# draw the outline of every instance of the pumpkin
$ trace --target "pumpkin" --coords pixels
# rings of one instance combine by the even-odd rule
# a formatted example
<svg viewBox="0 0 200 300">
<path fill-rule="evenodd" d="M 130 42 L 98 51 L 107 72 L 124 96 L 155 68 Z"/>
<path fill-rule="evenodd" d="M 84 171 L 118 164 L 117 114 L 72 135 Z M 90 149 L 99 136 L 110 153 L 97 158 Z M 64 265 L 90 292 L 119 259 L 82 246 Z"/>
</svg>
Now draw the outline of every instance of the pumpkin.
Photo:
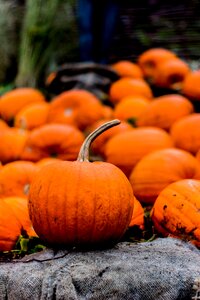
<svg viewBox="0 0 200 300">
<path fill-rule="evenodd" d="M 154 127 L 140 127 L 135 129 L 131 131 L 120 133 L 110 138 L 105 147 L 105 153 L 106 161 L 118 166 L 128 177 L 134 167 L 144 156 L 153 151 L 166 148 L 173 147 L 173 142 L 169 134 L 162 129 Z"/>
<path fill-rule="evenodd" d="M 150 205 L 154 203 L 157 197 L 162 190 L 168 185 L 173 182 L 186 178 L 200 179 L 200 164 L 195 157 L 188 152 L 180 149 L 173 148 L 164 149 L 155 151 L 143 157 L 137 164 L 132 171 L 129 179 L 133 189 L 134 194 L 138 200 L 142 202 Z"/>
<path fill-rule="evenodd" d="M 182 87 L 181 92 L 192 100 L 199 101 L 200 99 L 200 70 L 195 70 L 197 71 L 192 71 L 186 75 L 182 84 Z"/>
<path fill-rule="evenodd" d="M 140 228 L 142 231 L 144 228 L 144 209 L 139 201 L 135 198 L 134 199 L 134 205 L 131 221 L 129 225 L 129 227 L 135 227 L 135 226 Z"/>
<path fill-rule="evenodd" d="M 154 76 L 155 71 L 157 67 L 165 61 L 171 59 L 175 57 L 177 57 L 175 53 L 170 50 L 163 48 L 153 48 L 149 49 L 140 54 L 138 58 L 138 63 L 142 70 L 144 75 L 147 79 L 151 81 L 151 80 Z"/>
<path fill-rule="evenodd" d="M 129 96 L 122 98 L 122 99 L 118 104 L 117 103 L 114 109 L 114 114 L 115 118 L 135 124 L 137 120 L 143 112 L 144 111 L 145 111 L 147 107 L 150 102 L 147 98 L 140 96 Z"/>
<path fill-rule="evenodd" d="M 138 117 L 136 121 L 137 126 L 155 126 L 164 129 L 168 131 L 174 122 L 194 112 L 194 108 L 192 103 L 187 98 L 177 94 L 168 94 L 170 95 L 164 95 L 153 99 L 155 100 L 148 103 L 150 104 L 145 106 L 146 107 Z"/>
<path fill-rule="evenodd" d="M 73 126 L 65 124 L 56 124 L 50 123 L 52 124 L 45 124 L 37 128 L 33 129 L 30 133 L 27 141 L 23 151 L 21 155 L 21 159 L 33 161 L 37 161 L 43 158 L 52 156 L 60 159 L 73 160 L 76 158 L 80 147 L 84 139 L 84 135 L 80 130 Z"/>
<path fill-rule="evenodd" d="M 153 96 L 151 89 L 147 82 L 144 79 L 128 78 L 125 77 L 118 80 L 113 83 L 112 84 L 109 91 L 109 98 L 111 102 L 115 105 L 119 102 L 121 101 L 121 99 L 127 96 L 132 96 L 138 95 L 151 99 Z"/>
<path fill-rule="evenodd" d="M 49 104 L 45 102 L 43 103 L 34 103 L 26 106 L 19 111 L 16 115 L 14 119 L 14 126 L 20 128 L 31 130 L 45 124 L 47 122 L 47 118 L 49 109 Z"/>
<path fill-rule="evenodd" d="M 1 132 L 3 130 L 9 129 L 9 126 L 8 125 L 4 120 L 0 119 L 0 128 Z"/>
<path fill-rule="evenodd" d="M 32 227 L 28 212 L 28 205 L 27 200 L 19 197 L 8 197 L 0 199 L 0 251 L 8 251 L 13 250 L 16 243 L 20 235 L 25 233 L 30 236 L 37 236 L 35 232 Z"/>
<path fill-rule="evenodd" d="M 128 123 L 124 121 L 123 121 L 117 126 L 113 127 L 108 130 L 107 130 L 100 135 L 95 139 L 91 145 L 91 150 L 93 153 L 94 154 L 101 155 L 104 159 L 105 157 L 105 150 L 106 144 L 110 138 L 120 133 L 133 130 L 133 127 Z M 88 127 L 88 132 L 90 133 L 105 123 L 105 120 L 100 120 L 96 122 L 89 128 Z"/>
<path fill-rule="evenodd" d="M 163 88 L 167 88 L 175 90 L 181 90 L 184 79 L 190 72 L 191 71 L 189 66 L 186 62 L 179 58 L 174 58 L 165 61 L 161 64 L 158 65 L 155 71 L 153 79 L 153 84 L 159 87 Z"/>
<path fill-rule="evenodd" d="M 55 157 L 47 157 L 45 158 L 44 158 L 40 160 L 35 163 L 37 167 L 38 166 L 39 167 L 43 167 L 43 166 L 48 164 L 51 163 L 58 161 L 59 161 L 59 159 Z"/>
<path fill-rule="evenodd" d="M 171 126 L 170 133 L 176 147 L 190 152 L 195 155 L 200 148 L 200 113 L 195 113 L 185 116 L 178 120 Z"/>
<path fill-rule="evenodd" d="M 161 192 L 157 198 L 152 209 L 151 216 L 156 230 L 161 233 L 165 236 L 171 236 L 189 241 L 193 243 L 198 246 L 200 246 L 200 217 L 199 213 L 200 207 L 200 181 L 192 179 L 185 179 L 173 183 L 169 185 L 164 189 Z"/>
<path fill-rule="evenodd" d="M 29 135 L 28 131 L 12 127 L 6 130 L 2 130 L 0 133 L 0 161 L 5 164 L 6 163 L 20 159 L 20 156 L 24 148 Z"/>
<path fill-rule="evenodd" d="M 0 115 L 3 119 L 7 121 L 11 121 L 20 110 L 27 105 L 31 103 L 38 103 L 45 102 L 45 98 L 43 94 L 38 90 L 33 88 L 27 87 L 20 87 L 22 88 L 17 88 L 3 94 L 1 98 L 0 99 Z"/>
<path fill-rule="evenodd" d="M 26 198 L 28 194 L 29 190 L 29 186 L 38 169 L 38 168 L 34 163 L 26 161 L 15 161 L 5 164 L 0 170 L 0 197 L 2 197 L 17 196 Z"/>
<path fill-rule="evenodd" d="M 122 237 L 128 226 L 132 215 L 133 205 L 133 194 L 131 186 L 128 180 L 121 170 L 111 164 L 104 162 L 89 162 L 89 147 L 91 142 L 101 133 L 105 130 L 120 123 L 117 119 L 104 124 L 89 135 L 87 137 L 80 150 L 77 161 L 62 161 L 53 163 L 42 167 L 31 184 L 29 196 L 29 213 L 34 229 L 40 238 L 48 244 L 57 245 L 64 245 L 67 247 L 81 247 L 85 248 L 96 247 L 103 247 L 115 243 Z"/>
<path fill-rule="evenodd" d="M 139 78 L 143 78 L 143 73 L 141 69 L 138 64 L 132 62 L 127 60 L 121 60 L 111 65 L 112 68 L 117 72 L 120 77 L 124 77 Z"/>
<path fill-rule="evenodd" d="M 88 91 L 79 89 L 81 90 L 73 90 L 65 91 L 60 94 L 52 99 L 49 105 L 48 122 L 52 123 L 56 123 L 67 124 L 75 126 L 82 130 L 89 126 L 94 122 L 104 117 L 104 111 L 103 106 L 100 101 L 95 95 Z"/>
</svg>

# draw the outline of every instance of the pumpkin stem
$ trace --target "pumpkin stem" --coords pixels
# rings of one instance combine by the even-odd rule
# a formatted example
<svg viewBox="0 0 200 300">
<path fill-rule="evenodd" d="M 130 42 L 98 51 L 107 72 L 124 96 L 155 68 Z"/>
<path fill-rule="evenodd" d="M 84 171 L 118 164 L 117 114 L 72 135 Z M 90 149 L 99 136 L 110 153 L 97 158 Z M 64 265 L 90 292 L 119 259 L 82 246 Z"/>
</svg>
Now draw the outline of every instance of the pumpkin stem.
<svg viewBox="0 0 200 300">
<path fill-rule="evenodd" d="M 94 140 L 101 134 L 108 129 L 121 123 L 118 119 L 115 119 L 105 123 L 96 129 L 87 136 L 80 149 L 79 154 L 77 160 L 77 161 L 81 162 L 85 161 L 89 161 L 89 151 L 90 145 L 92 142 Z"/>
</svg>

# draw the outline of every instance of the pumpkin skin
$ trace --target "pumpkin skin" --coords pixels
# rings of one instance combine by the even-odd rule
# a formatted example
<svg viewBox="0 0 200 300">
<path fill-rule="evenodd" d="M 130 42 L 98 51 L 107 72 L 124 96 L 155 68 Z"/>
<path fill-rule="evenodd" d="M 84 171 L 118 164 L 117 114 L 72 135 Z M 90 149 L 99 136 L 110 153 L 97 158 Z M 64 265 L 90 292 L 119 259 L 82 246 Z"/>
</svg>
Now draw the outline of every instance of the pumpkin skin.
<svg viewBox="0 0 200 300">
<path fill-rule="evenodd" d="M 34 163 L 26 161 L 14 161 L 16 162 L 12 162 L 8 163 L 2 167 L 1 166 L 0 173 L 0 197 L 18 196 L 19 197 L 27 198 L 30 183 L 38 170 L 38 168 Z"/>
<path fill-rule="evenodd" d="M 178 120 L 171 126 L 170 133 L 176 147 L 187 151 L 195 155 L 200 148 L 200 113 L 193 113 Z"/>
<path fill-rule="evenodd" d="M 173 183 L 169 185 L 160 193 L 155 202 L 151 212 L 151 216 L 156 230 L 161 233 L 165 236 L 171 236 L 183 239 L 191 242 L 199 247 L 200 245 L 200 218 L 199 214 L 200 206 L 200 181 L 192 179 L 185 179 Z"/>
<path fill-rule="evenodd" d="M 50 244 L 57 245 L 64 245 L 68 247 L 105 247 L 118 241 L 124 233 L 130 222 L 133 206 L 133 194 L 131 186 L 127 178 L 118 168 L 111 164 L 104 162 L 94 162 L 90 163 L 88 160 L 89 152 L 89 145 L 92 139 L 96 137 L 96 131 L 88 136 L 81 148 L 77 161 L 64 161 L 53 163 L 43 167 L 38 173 L 31 185 L 29 196 L 29 213 L 34 229 L 40 238 Z M 105 123 L 103 128 L 109 128 Z M 119 124 L 119 122 L 111 124 Z"/>
<path fill-rule="evenodd" d="M 150 82 L 153 77 L 157 67 L 165 61 L 169 59 L 174 59 L 172 58 L 178 57 L 173 52 L 167 49 L 161 48 L 152 48 L 143 52 L 138 58 L 138 63 L 142 70 L 144 75 Z"/>
<path fill-rule="evenodd" d="M 192 100 L 197 101 L 199 101 L 200 99 L 200 70 L 195 70 L 197 71 L 192 71 L 186 75 L 182 84 L 182 88 L 181 92 Z"/>
<path fill-rule="evenodd" d="M 111 65 L 112 68 L 117 72 L 120 77 L 124 77 L 139 78 L 143 78 L 143 73 L 141 69 L 138 64 L 132 62 L 127 60 L 121 60 Z"/>
<path fill-rule="evenodd" d="M 150 205 L 154 203 L 157 197 L 162 190 L 168 185 L 173 182 L 183 179 L 187 178 L 196 179 L 200 179 L 200 165 L 196 158 L 188 152 L 180 149 L 173 148 L 163 149 L 164 150 L 155 151 L 147 155 L 141 159 L 132 171 L 129 179 L 133 189 L 134 194 L 138 200 L 142 202 Z"/>
<path fill-rule="evenodd" d="M 181 90 L 184 79 L 190 72 L 191 71 L 188 64 L 184 61 L 183 60 L 178 58 L 174 58 L 174 59 L 167 60 L 162 63 L 162 64 L 158 65 L 155 71 L 153 79 L 153 84 L 162 88 L 167 88 L 175 90 Z"/>
<path fill-rule="evenodd" d="M 27 141 L 23 151 L 21 155 L 21 160 L 29 160 L 35 162 L 40 160 L 40 159 L 52 156 L 65 160 L 74 160 L 77 156 L 81 145 L 84 139 L 83 133 L 77 128 L 73 126 L 65 124 L 55 124 L 46 124 L 37 128 L 33 129 L 30 133 Z"/>
<path fill-rule="evenodd" d="M 180 95 L 176 94 L 168 94 L 170 95 L 164 95 L 153 99 L 155 100 L 150 102 L 143 111 L 138 117 L 136 121 L 137 126 L 155 126 L 164 129 L 168 131 L 174 122 L 194 112 L 194 108 L 192 103 L 186 98 Z"/>
<path fill-rule="evenodd" d="M 63 92 L 54 98 L 53 98 L 49 105 L 49 109 L 48 120 L 49 123 L 56 123 L 67 124 L 72 125 L 79 128 L 80 130 L 84 130 L 88 126 L 89 126 L 96 121 L 104 117 L 104 111 L 103 106 L 95 95 L 88 91 L 84 90 L 70 90 Z"/>
<path fill-rule="evenodd" d="M 16 128 L 13 127 L 6 130 L 2 130 L 0 133 L 0 161 L 5 164 L 12 161 L 19 160 L 24 148 L 27 141 L 29 135 L 29 131 Z"/>
<path fill-rule="evenodd" d="M 139 201 L 135 198 L 134 199 L 134 205 L 133 212 L 130 224 L 129 223 L 129 227 L 132 227 L 136 226 L 140 228 L 142 231 L 144 228 L 144 209 Z"/>
<path fill-rule="evenodd" d="M 111 86 L 109 92 L 109 98 L 111 102 L 115 105 L 119 102 L 121 101 L 121 99 L 127 96 L 133 96 L 138 95 L 151 99 L 153 96 L 151 89 L 147 82 L 145 80 L 141 79 L 130 78 L 124 77 L 114 82 Z"/>
<path fill-rule="evenodd" d="M 21 109 L 16 115 L 14 119 L 14 126 L 20 128 L 31 130 L 45 124 L 47 121 L 48 114 L 49 108 L 49 104 L 44 102 L 45 103 L 36 103 L 28 105 Z"/>
<path fill-rule="evenodd" d="M 153 127 L 140 127 L 128 132 L 124 132 L 116 135 L 109 139 L 110 140 L 106 143 L 105 150 L 106 161 L 111 163 L 117 166 L 129 177 L 132 170 L 139 161 L 146 155 L 156 150 L 173 147 L 173 142 L 169 134 L 165 131 L 159 128 Z"/>
<path fill-rule="evenodd" d="M 22 88 L 17 88 L 4 94 L 1 98 L 0 101 L 0 115 L 4 120 L 8 121 L 12 120 L 15 116 L 22 108 L 31 103 L 38 103 L 45 102 L 45 98 L 43 94 L 38 90 L 33 88 L 28 87 L 24 87 Z"/>
</svg>

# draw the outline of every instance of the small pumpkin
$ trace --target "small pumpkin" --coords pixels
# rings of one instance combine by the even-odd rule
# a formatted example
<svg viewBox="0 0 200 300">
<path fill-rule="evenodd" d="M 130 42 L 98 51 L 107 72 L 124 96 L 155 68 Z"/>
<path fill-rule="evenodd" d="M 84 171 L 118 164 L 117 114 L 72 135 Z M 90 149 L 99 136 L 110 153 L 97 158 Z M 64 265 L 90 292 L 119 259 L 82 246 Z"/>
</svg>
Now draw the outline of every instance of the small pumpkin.
<svg viewBox="0 0 200 300">
<path fill-rule="evenodd" d="M 138 117 L 136 121 L 137 126 L 155 126 L 164 129 L 168 131 L 173 124 L 175 122 L 183 117 L 188 115 L 194 112 L 194 107 L 190 100 L 185 97 L 181 95 L 175 94 L 167 94 L 162 96 L 154 98 L 154 100 L 150 102 Z"/>
<path fill-rule="evenodd" d="M 87 137 L 80 150 L 77 161 L 66 161 L 56 162 L 43 167 L 39 172 L 31 184 L 29 196 L 29 213 L 34 228 L 39 237 L 49 244 L 56 245 L 64 245 L 68 247 L 102 247 L 115 243 L 121 238 L 128 226 L 132 215 L 133 205 L 133 192 L 129 181 L 120 169 L 113 165 L 105 162 L 89 162 L 89 148 L 90 144 L 100 133 L 113 126 L 119 124 L 119 120 L 114 120 L 106 123 L 89 135 Z"/>
<path fill-rule="evenodd" d="M 155 201 L 160 192 L 168 185 L 172 182 L 187 178 L 200 179 L 200 165 L 196 158 L 188 152 L 180 149 L 172 148 L 165 149 L 154 151 L 143 157 L 137 164 L 132 171 L 129 179 L 133 189 L 134 194 L 138 200 L 144 203 L 152 205 Z"/>
<path fill-rule="evenodd" d="M 43 94 L 38 90 L 34 88 L 28 87 L 20 87 L 22 88 L 17 88 L 3 94 L 0 100 L 0 116 L 5 120 L 9 122 L 9 121 L 13 120 L 13 119 L 19 111 L 27 105 L 31 103 L 38 103 L 45 102 L 45 98 Z"/>
<path fill-rule="evenodd" d="M 199 212 L 200 208 L 200 180 L 189 179 L 185 179 L 173 183 L 169 185 L 164 189 L 160 193 L 155 202 L 151 212 L 151 216 L 156 230 L 161 233 L 165 236 L 170 236 L 183 239 L 191 242 L 199 247 L 200 245 L 200 216 Z"/>
<path fill-rule="evenodd" d="M 33 129 L 30 133 L 26 143 L 23 151 L 20 156 L 22 160 L 28 160 L 36 162 L 43 158 L 52 156 L 60 159 L 73 160 L 76 158 L 80 147 L 84 139 L 84 134 L 77 128 L 73 126 L 65 124 L 56 124 L 50 123 L 52 124 L 45 124 L 37 128 Z"/>
<path fill-rule="evenodd" d="M 143 73 L 139 65 L 128 60 L 120 60 L 110 66 L 120 75 L 118 76 L 122 77 L 139 78 L 143 78 Z"/>
<path fill-rule="evenodd" d="M 192 71 L 186 75 L 182 84 L 182 88 L 181 91 L 185 96 L 190 98 L 192 100 L 196 101 L 200 101 L 200 70 L 195 70 L 197 71 Z"/>
<path fill-rule="evenodd" d="M 141 201 L 138 201 L 135 197 L 134 200 L 134 205 L 133 212 L 130 224 L 129 223 L 129 227 L 139 227 L 139 229 L 143 230 L 144 228 L 144 209 L 140 202 Z"/>
</svg>

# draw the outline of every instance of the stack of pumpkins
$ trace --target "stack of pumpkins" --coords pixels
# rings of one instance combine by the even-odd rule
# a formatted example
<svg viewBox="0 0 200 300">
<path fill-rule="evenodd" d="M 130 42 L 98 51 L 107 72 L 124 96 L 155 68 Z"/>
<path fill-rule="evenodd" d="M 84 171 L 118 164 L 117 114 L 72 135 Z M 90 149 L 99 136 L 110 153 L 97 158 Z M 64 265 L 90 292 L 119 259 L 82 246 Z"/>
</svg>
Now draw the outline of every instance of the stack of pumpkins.
<svg viewBox="0 0 200 300">
<path fill-rule="evenodd" d="M 0 251 L 12 250 L 20 234 L 31 236 L 37 236 L 48 245 L 84 248 L 103 247 L 112 245 L 121 239 L 129 227 L 137 227 L 145 231 L 144 212 L 146 207 L 150 208 L 150 215 L 156 231 L 164 236 L 170 235 L 190 241 L 200 247 L 200 114 L 196 106 L 200 98 L 200 70 L 193 71 L 186 62 L 167 49 L 157 48 L 147 50 L 139 56 L 137 62 L 123 61 L 117 62 L 111 66 L 121 77 L 111 85 L 108 95 L 109 106 L 104 104 L 94 95 L 88 91 L 80 89 L 65 91 L 48 101 L 39 90 L 31 88 L 17 88 L 2 95 L 0 99 L 0 198 Z M 152 86 L 165 89 L 169 89 L 172 93 L 154 96 Z"/>
</svg>

